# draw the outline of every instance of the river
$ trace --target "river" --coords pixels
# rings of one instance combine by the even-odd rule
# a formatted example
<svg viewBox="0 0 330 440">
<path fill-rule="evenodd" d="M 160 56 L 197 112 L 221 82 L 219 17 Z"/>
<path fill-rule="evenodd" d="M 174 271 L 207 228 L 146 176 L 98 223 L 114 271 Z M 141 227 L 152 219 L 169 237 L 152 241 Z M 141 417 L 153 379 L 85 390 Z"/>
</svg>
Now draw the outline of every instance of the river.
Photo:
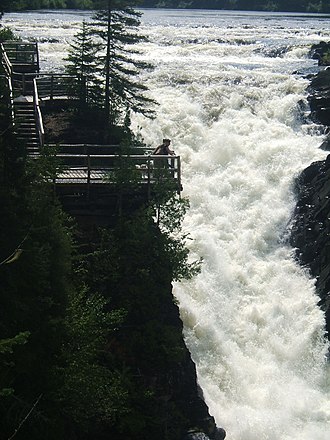
<svg viewBox="0 0 330 440">
<path fill-rule="evenodd" d="M 179 303 L 187 343 L 197 367 L 199 381 L 210 409 L 218 425 L 226 428 L 228 440 L 328 440 L 330 429 L 330 373 L 326 359 L 327 345 L 324 340 L 324 314 L 318 309 L 313 280 L 294 260 L 293 252 L 286 240 L 295 203 L 294 180 L 301 171 L 312 162 L 326 158 L 326 153 L 318 148 L 322 141 L 322 132 L 305 118 L 307 81 L 303 75 L 317 71 L 316 62 L 308 58 L 309 44 L 330 39 L 327 16 L 296 14 L 203 11 L 145 10 L 142 19 L 142 30 L 151 40 L 140 45 L 144 59 L 155 64 L 154 71 L 144 73 L 143 80 L 149 86 L 151 96 L 159 102 L 156 120 L 147 120 L 139 116 L 133 117 L 133 124 L 148 144 L 156 146 L 164 136 L 171 138 L 173 149 L 182 156 L 184 195 L 189 197 L 191 206 L 183 227 L 191 235 L 189 245 L 193 258 L 203 257 L 202 273 L 192 280 L 175 285 L 174 293 Z M 89 12 L 57 11 L 6 15 L 3 21 L 25 37 L 40 41 L 41 63 L 44 70 L 60 70 L 70 41 L 83 18 L 89 19 Z"/>
</svg>

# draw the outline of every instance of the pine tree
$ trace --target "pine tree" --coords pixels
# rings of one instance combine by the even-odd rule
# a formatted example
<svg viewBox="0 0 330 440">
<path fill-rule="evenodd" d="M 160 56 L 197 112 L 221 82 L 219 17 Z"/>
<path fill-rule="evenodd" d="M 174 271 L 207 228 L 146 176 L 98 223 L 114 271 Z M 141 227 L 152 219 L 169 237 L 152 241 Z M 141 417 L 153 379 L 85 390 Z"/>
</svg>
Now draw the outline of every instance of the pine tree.
<svg viewBox="0 0 330 440">
<path fill-rule="evenodd" d="M 99 70 L 98 53 L 102 46 L 94 41 L 90 33 L 89 24 L 85 21 L 83 21 L 81 29 L 76 35 L 73 43 L 70 45 L 69 54 L 67 58 L 68 64 L 66 67 L 66 72 L 74 77 L 69 80 L 69 90 L 73 97 L 78 98 L 80 105 L 83 106 L 86 104 L 92 107 L 101 104 L 101 81 L 98 74 Z"/>
<path fill-rule="evenodd" d="M 152 107 L 155 101 L 145 95 L 148 88 L 137 79 L 142 69 L 151 69 L 151 65 L 138 59 L 139 51 L 131 47 L 138 43 L 147 39 L 138 33 L 141 13 L 134 10 L 131 6 L 132 2 L 121 0 L 107 0 L 102 2 L 101 7 L 96 13 L 93 18 L 94 35 L 98 37 L 103 44 L 105 53 L 100 56 L 103 68 L 101 73 L 104 79 L 104 111 L 106 126 L 119 124 L 122 123 L 126 113 L 130 110 L 134 112 L 141 113 L 148 117 L 153 117 L 154 113 Z"/>
</svg>

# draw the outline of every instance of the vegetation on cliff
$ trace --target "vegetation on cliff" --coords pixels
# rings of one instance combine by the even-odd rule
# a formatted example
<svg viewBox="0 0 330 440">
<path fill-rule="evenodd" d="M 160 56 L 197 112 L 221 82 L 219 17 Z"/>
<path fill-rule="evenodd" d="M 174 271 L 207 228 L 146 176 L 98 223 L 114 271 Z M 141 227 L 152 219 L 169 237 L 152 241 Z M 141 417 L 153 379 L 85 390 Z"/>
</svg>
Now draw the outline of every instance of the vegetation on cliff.
<svg viewBox="0 0 330 440">
<path fill-rule="evenodd" d="M 179 383 L 178 371 L 190 360 L 183 344 L 179 316 L 171 296 L 171 280 L 193 275 L 199 267 L 188 263 L 188 253 L 180 233 L 172 234 L 179 226 L 186 204 L 175 197 L 172 191 L 160 194 L 148 208 L 123 212 L 113 227 L 95 230 L 92 236 L 79 229 L 62 211 L 47 180 L 52 177 L 58 166 L 49 153 L 31 162 L 25 156 L 8 126 L 1 129 L 1 182 L 0 201 L 3 208 L 0 237 L 1 247 L 0 260 L 1 299 L 0 326 L 0 431 L 6 440 L 17 431 L 16 438 L 48 439 L 99 438 L 151 439 L 158 438 L 178 439 L 191 424 L 192 418 L 188 408 L 184 409 L 185 391 L 178 385 L 173 388 L 170 377 Z M 160 207 L 162 214 L 159 227 L 154 221 L 155 212 Z M 168 211 L 174 217 L 168 229 Z"/>
<path fill-rule="evenodd" d="M 52 151 L 46 147 L 37 159 L 28 159 L 24 146 L 17 141 L 11 122 L 8 101 L 8 84 L 5 76 L 0 76 L 0 202 L 3 209 L 0 221 L 0 284 L 1 288 L 0 333 L 0 432 L 3 439 L 93 439 L 124 438 L 128 440 L 179 439 L 189 428 L 198 426 L 215 438 L 216 430 L 213 418 L 209 416 L 206 405 L 198 395 L 195 370 L 182 338 L 182 324 L 171 294 L 171 281 L 194 276 L 199 270 L 199 262 L 189 263 L 186 237 L 181 230 L 181 221 L 187 208 L 187 201 L 179 198 L 173 188 L 162 185 L 154 188 L 152 200 L 148 204 L 125 208 L 121 206 L 111 227 L 83 230 L 64 212 L 55 196 L 52 182 L 61 165 Z M 131 183 L 130 175 L 123 175 L 120 169 L 110 178 L 118 187 L 118 194 L 122 194 Z M 132 134 L 126 130 L 125 137 Z"/>
<path fill-rule="evenodd" d="M 74 76 L 71 86 L 72 97 L 78 98 L 79 106 L 85 113 L 87 109 L 97 110 L 105 129 L 104 138 L 107 142 L 109 138 L 108 131 L 113 132 L 115 128 L 121 125 L 129 126 L 131 112 L 140 113 L 148 117 L 153 117 L 155 113 L 153 107 L 156 102 L 146 95 L 148 88 L 137 78 L 142 70 L 151 69 L 152 65 L 136 58 L 139 53 L 135 48 L 136 43 L 147 40 L 139 31 L 141 13 L 134 10 L 127 1 L 119 0 L 113 0 L 110 2 L 104 1 L 99 4 L 101 8 L 93 16 L 90 23 L 83 22 L 82 27 L 70 48 L 68 58 L 67 73 Z"/>
</svg>

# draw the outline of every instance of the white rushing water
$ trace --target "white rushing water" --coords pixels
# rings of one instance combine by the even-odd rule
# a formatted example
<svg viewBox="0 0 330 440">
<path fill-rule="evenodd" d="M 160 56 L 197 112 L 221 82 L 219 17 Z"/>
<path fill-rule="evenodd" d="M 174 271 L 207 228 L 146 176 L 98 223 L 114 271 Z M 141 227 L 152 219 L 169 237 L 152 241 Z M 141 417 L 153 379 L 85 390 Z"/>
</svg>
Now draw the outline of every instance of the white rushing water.
<svg viewBox="0 0 330 440">
<path fill-rule="evenodd" d="M 190 198 L 191 207 L 183 225 L 193 239 L 189 244 L 193 256 L 204 258 L 201 274 L 192 280 L 174 286 L 184 324 L 186 341 L 197 367 L 199 380 L 207 403 L 218 424 L 226 429 L 228 440 L 328 440 L 330 435 L 329 371 L 325 357 L 327 349 L 324 339 L 324 316 L 317 306 L 313 279 L 294 261 L 293 251 L 285 241 L 295 203 L 293 188 L 295 177 L 313 161 L 325 158 L 326 154 L 318 148 L 323 137 L 302 118 L 308 81 L 302 75 L 316 70 L 315 62 L 307 58 L 309 44 L 330 39 L 326 18 L 301 15 L 259 14 L 201 11 L 148 11 L 144 12 L 142 29 L 150 38 L 150 42 L 141 44 L 145 59 L 155 63 L 155 70 L 145 74 L 144 80 L 149 85 L 151 94 L 159 103 L 157 119 L 150 121 L 137 116 L 133 121 L 148 144 L 156 146 L 163 137 L 171 137 L 174 150 L 182 156 L 184 195 Z M 48 14 L 8 14 L 4 20 L 25 37 L 39 39 L 43 68 L 61 69 L 61 59 L 79 23 L 86 13 Z"/>
</svg>

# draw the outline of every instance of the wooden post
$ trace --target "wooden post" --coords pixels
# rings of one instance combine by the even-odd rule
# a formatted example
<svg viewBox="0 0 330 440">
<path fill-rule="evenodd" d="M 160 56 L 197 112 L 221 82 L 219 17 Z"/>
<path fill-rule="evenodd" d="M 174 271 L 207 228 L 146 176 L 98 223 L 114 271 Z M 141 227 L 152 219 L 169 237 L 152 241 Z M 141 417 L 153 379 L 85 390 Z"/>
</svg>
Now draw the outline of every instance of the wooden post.
<svg viewBox="0 0 330 440">
<path fill-rule="evenodd" d="M 50 100 L 53 101 L 54 85 L 54 77 L 55 76 L 51 75 L 51 79 L 50 92 Z"/>
<path fill-rule="evenodd" d="M 87 198 L 88 202 L 90 198 L 90 189 L 91 171 L 91 160 L 89 152 L 87 155 Z"/>
<path fill-rule="evenodd" d="M 174 180 L 175 176 L 175 167 L 176 159 L 172 157 L 170 159 L 170 164 L 171 176 Z"/>
<path fill-rule="evenodd" d="M 151 196 L 151 159 L 149 154 L 147 162 L 147 197 L 148 201 L 150 200 Z"/>
<path fill-rule="evenodd" d="M 177 173 L 178 189 L 178 193 L 180 194 L 182 190 L 181 179 L 181 164 L 180 157 L 181 156 L 177 157 Z"/>
<path fill-rule="evenodd" d="M 40 67 L 39 66 L 39 55 L 38 44 L 36 41 L 35 45 L 36 51 L 37 63 L 37 67 L 36 71 L 39 72 Z"/>
<path fill-rule="evenodd" d="M 26 95 L 26 78 L 25 73 L 22 73 L 22 95 Z"/>
</svg>

